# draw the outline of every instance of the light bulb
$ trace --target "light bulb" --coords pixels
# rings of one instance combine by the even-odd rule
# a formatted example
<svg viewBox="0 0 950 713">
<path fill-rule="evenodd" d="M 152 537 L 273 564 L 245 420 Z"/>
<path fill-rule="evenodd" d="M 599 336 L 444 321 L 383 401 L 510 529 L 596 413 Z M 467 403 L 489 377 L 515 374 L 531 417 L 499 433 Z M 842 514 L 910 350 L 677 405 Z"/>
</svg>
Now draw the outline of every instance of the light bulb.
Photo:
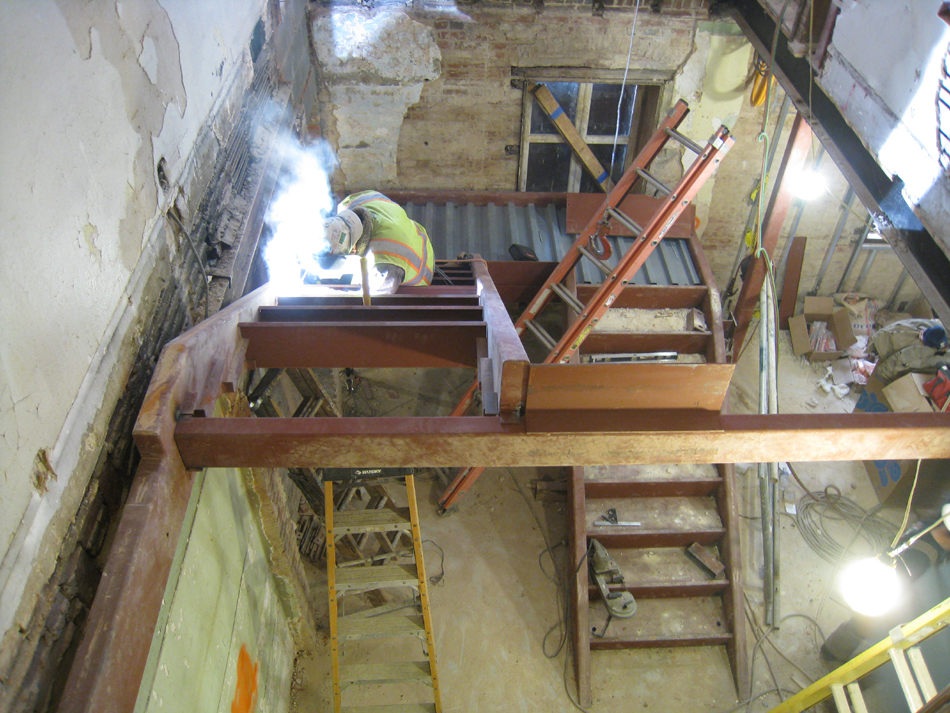
<svg viewBox="0 0 950 713">
<path fill-rule="evenodd" d="M 868 558 L 855 561 L 844 568 L 840 578 L 841 590 L 845 600 L 854 611 L 869 616 L 877 616 L 891 609 L 896 603 L 900 594 L 900 585 L 895 567 L 886 564 L 877 558 Z"/>
<path fill-rule="evenodd" d="M 790 189 L 794 195 L 804 200 L 812 200 L 818 198 L 827 189 L 827 182 L 823 175 L 814 170 L 802 170 L 789 177 Z"/>
</svg>

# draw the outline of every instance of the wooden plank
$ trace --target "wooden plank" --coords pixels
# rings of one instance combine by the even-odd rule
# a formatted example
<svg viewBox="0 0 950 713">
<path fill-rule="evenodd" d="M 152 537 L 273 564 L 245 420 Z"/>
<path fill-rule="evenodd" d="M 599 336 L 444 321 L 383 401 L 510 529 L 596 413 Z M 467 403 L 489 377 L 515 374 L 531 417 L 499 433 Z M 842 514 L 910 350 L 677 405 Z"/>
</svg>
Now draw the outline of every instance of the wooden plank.
<svg viewBox="0 0 950 713">
<path fill-rule="evenodd" d="M 421 323 L 399 322 L 370 322 L 326 325 L 312 324 L 242 322 L 240 326 L 241 335 L 249 341 L 246 354 L 248 362 L 256 368 L 339 368 L 416 367 L 476 367 L 476 339 L 485 337 L 485 322 L 439 322 Z"/>
<path fill-rule="evenodd" d="M 548 88 L 543 84 L 537 84 L 530 80 L 526 80 L 525 86 L 535 99 L 573 151 L 580 162 L 604 192 L 609 192 L 614 185 L 608 172 L 601 164 Z"/>
<path fill-rule="evenodd" d="M 662 412 L 608 412 L 606 421 L 597 421 L 599 412 L 551 412 L 547 431 L 530 432 L 522 425 L 503 424 L 495 417 L 429 417 L 403 418 L 382 417 L 259 419 L 182 418 L 176 425 L 175 444 L 188 467 L 243 465 L 253 467 L 457 467 L 462 463 L 484 466 L 543 466 L 624 464 L 761 462 L 772 459 L 792 462 L 841 461 L 871 459 L 950 458 L 950 413 L 906 413 L 725 415 L 703 412 L 685 429 L 682 423 L 662 421 Z M 631 422 L 652 430 L 629 431 Z"/>
<path fill-rule="evenodd" d="M 366 321 L 375 322 L 482 321 L 482 310 L 480 306 L 466 306 L 426 305 L 404 306 L 380 305 L 374 304 L 370 306 L 265 306 L 260 308 L 258 318 L 260 322 L 351 322 Z"/>
<path fill-rule="evenodd" d="M 603 206 L 603 198 L 600 194 L 584 193 L 568 193 L 567 201 L 566 233 L 573 235 L 581 232 Z M 633 194 L 626 197 L 619 206 L 619 211 L 641 226 L 646 226 L 652 217 L 663 205 L 662 199 L 640 194 Z M 669 238 L 687 238 L 695 234 L 695 207 L 691 204 L 676 219 L 665 236 Z M 609 236 L 633 237 L 633 233 L 611 218 Z M 597 215 L 598 221 L 603 216 Z"/>
<path fill-rule="evenodd" d="M 721 409 L 735 365 L 711 364 L 606 363 L 602 364 L 549 364 L 532 366 L 529 377 L 527 409 L 532 413 L 545 410 L 609 409 L 697 409 L 717 412 Z"/>
<path fill-rule="evenodd" d="M 646 333 L 624 332 L 610 332 L 592 331 L 581 345 L 581 354 L 613 354 L 636 353 L 673 352 L 680 354 L 706 354 L 712 337 L 711 333 L 693 332 L 652 332 Z"/>
<path fill-rule="evenodd" d="M 584 481 L 584 468 L 574 467 L 571 471 L 571 482 L 569 520 L 573 571 L 577 574 L 572 576 L 570 601 L 572 614 L 572 633 L 574 648 L 574 669 L 579 703 L 582 708 L 589 708 L 592 704 L 590 645 L 590 630 L 588 620 L 589 599 L 588 582 L 588 565 L 586 561 L 588 545 L 586 534 Z"/>
<path fill-rule="evenodd" d="M 651 286 L 627 285 L 620 293 L 610 307 L 615 308 L 668 309 L 701 308 L 709 289 L 705 286 Z M 600 286 L 583 284 L 577 286 L 577 297 L 586 305 L 598 290 Z"/>
<path fill-rule="evenodd" d="M 807 241 L 807 236 L 795 236 L 792 241 L 787 258 L 779 308 L 779 329 L 788 329 L 788 320 L 794 313 L 797 303 L 799 287 Z"/>
</svg>

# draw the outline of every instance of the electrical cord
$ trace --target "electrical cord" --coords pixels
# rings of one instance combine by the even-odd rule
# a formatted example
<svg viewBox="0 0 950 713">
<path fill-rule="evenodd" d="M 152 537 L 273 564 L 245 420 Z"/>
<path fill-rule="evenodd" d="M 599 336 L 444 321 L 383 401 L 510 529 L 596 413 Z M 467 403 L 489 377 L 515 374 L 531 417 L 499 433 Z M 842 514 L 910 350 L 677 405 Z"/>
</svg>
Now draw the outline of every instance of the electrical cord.
<svg viewBox="0 0 950 713">
<path fill-rule="evenodd" d="M 872 554 L 882 551 L 887 546 L 893 527 L 886 520 L 875 514 L 878 509 L 866 510 L 831 486 L 821 493 L 807 492 L 797 503 L 796 523 L 804 539 L 811 549 L 829 563 L 838 565 L 858 559 L 859 555 L 849 553 L 858 537 L 862 537 Z M 853 537 L 845 546 L 827 531 L 826 522 L 843 522 L 853 529 Z"/>
<path fill-rule="evenodd" d="M 621 120 L 622 104 L 632 56 L 632 52 L 637 25 L 638 16 L 640 7 L 640 0 L 637 0 L 634 12 L 634 16 L 628 49 L 628 53 L 617 106 L 617 115 L 615 131 L 611 156 L 610 175 L 612 178 L 614 170 Z M 638 86 L 635 85 L 633 91 L 633 98 L 631 106 L 631 118 L 635 111 L 638 91 Z"/>
<path fill-rule="evenodd" d="M 566 541 L 562 541 L 551 547 L 544 527 L 529 498 L 510 468 L 505 468 L 505 471 L 515 484 L 517 490 L 523 499 L 529 511 L 537 524 L 546 548 L 539 555 L 539 563 L 543 574 L 555 584 L 556 590 L 556 596 L 557 622 L 547 631 L 542 639 L 542 653 L 548 658 L 553 660 L 560 654 L 564 647 L 564 642 L 568 643 L 569 655 L 565 656 L 565 661 L 562 673 L 562 679 L 565 692 L 572 705 L 578 710 L 587 713 L 587 709 L 579 705 L 570 689 L 570 685 L 568 681 L 568 663 L 574 655 L 571 637 L 567 635 L 570 628 L 570 608 L 567 603 L 569 596 L 569 584 L 557 577 L 558 570 L 553 554 L 555 548 L 566 545 Z M 548 654 L 546 648 L 548 639 L 552 632 L 561 628 L 561 637 L 557 649 L 553 655 Z M 546 551 L 550 555 L 556 576 L 552 577 L 544 570 L 541 559 Z M 590 546 L 578 564 L 574 573 L 575 577 L 586 560 L 590 549 Z"/>
<path fill-rule="evenodd" d="M 199 254 L 196 246 L 186 228 L 176 214 L 169 210 L 164 213 L 166 218 L 174 221 L 183 234 L 195 257 L 198 266 L 202 274 L 205 297 L 205 303 L 204 307 L 205 319 L 209 318 L 210 292 L 208 283 L 209 277 Z"/>
<path fill-rule="evenodd" d="M 436 575 L 429 577 L 429 582 L 435 586 L 444 586 L 445 574 L 445 569 L 444 565 L 445 561 L 445 554 L 443 549 L 434 540 L 428 539 L 424 539 L 422 542 L 424 546 L 427 543 L 431 544 L 437 548 L 440 554 L 440 572 Z"/>
</svg>

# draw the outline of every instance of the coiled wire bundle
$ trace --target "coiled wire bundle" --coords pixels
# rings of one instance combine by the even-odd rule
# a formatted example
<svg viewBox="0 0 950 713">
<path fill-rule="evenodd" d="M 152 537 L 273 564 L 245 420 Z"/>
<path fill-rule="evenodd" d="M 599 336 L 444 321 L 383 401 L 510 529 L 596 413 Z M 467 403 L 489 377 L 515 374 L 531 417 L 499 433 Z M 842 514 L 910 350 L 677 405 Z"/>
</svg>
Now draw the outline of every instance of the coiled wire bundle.
<svg viewBox="0 0 950 713">
<path fill-rule="evenodd" d="M 808 492 L 797 503 L 796 522 L 804 539 L 815 552 L 829 563 L 836 565 L 864 557 L 875 556 L 888 548 L 896 528 L 877 514 L 880 506 L 867 511 L 845 496 L 835 486 L 828 486 L 824 491 Z M 850 540 L 843 544 L 836 536 L 847 533 L 844 525 L 851 529 Z M 864 543 L 864 552 L 853 552 L 853 545 L 860 540 Z M 828 531 L 831 527 L 838 531 L 835 535 Z"/>
</svg>

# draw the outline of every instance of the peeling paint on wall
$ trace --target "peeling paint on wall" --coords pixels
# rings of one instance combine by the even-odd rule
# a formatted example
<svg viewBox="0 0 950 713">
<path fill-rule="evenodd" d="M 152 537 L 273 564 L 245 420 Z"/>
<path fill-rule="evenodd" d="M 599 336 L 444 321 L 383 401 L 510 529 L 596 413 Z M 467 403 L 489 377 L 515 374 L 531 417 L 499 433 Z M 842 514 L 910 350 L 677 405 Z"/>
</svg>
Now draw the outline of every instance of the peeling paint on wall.
<svg viewBox="0 0 950 713">
<path fill-rule="evenodd" d="M 79 5 L 68 0 L 57 0 L 57 5 L 67 24 L 81 56 L 87 60 L 92 58 L 94 50 L 108 61 L 118 73 L 128 122 L 142 139 L 133 161 L 134 182 L 130 186 L 125 214 L 120 224 L 120 253 L 123 265 L 131 272 L 139 256 L 147 222 L 153 217 L 157 199 L 157 183 L 152 166 L 152 139 L 162 131 L 166 107 L 174 101 L 182 117 L 187 107 L 187 98 L 183 81 L 179 45 L 167 13 L 156 0 Z M 136 62 L 129 62 L 130 57 L 138 58 Z"/>
</svg>

